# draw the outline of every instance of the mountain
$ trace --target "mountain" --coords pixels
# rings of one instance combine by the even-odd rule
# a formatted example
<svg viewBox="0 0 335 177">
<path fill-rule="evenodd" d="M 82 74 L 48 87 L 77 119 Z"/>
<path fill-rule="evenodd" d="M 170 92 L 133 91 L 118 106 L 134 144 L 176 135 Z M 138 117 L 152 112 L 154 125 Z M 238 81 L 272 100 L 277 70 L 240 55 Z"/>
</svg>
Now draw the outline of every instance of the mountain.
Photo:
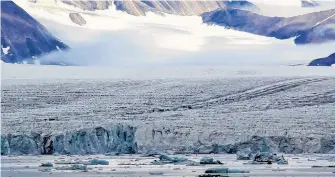
<svg viewBox="0 0 335 177">
<path fill-rule="evenodd" d="M 335 53 L 331 54 L 330 56 L 323 58 L 316 59 L 312 61 L 309 65 L 310 66 L 331 66 L 335 64 Z"/>
<path fill-rule="evenodd" d="M 190 1 L 186 0 L 174 1 L 149 0 L 131 1 L 92 1 L 88 0 L 76 1 L 60 0 L 64 3 L 86 10 L 92 11 L 99 10 L 103 10 L 107 9 L 113 5 L 115 6 L 117 10 L 124 11 L 131 15 L 142 16 L 147 12 L 164 13 L 179 15 L 199 15 L 205 12 L 209 12 L 217 9 L 234 8 L 246 10 L 256 12 L 260 11 L 258 7 L 252 3 L 244 0 L 224 1 L 207 1 L 203 0 L 199 1 Z M 38 3 L 38 0 L 34 1 Z"/>
<path fill-rule="evenodd" d="M 331 16 L 322 21 L 318 22 L 317 24 L 310 29 L 300 32 L 299 36 L 295 39 L 295 43 L 298 44 L 305 44 L 312 43 L 316 44 L 326 42 L 331 40 L 335 40 L 335 14 Z"/>
<path fill-rule="evenodd" d="M 40 56 L 51 52 L 70 49 L 69 47 L 56 38 L 42 25 L 21 8 L 11 1 L 1 1 L 1 60 L 8 63 L 20 63 L 26 60 L 32 62 L 34 61 L 34 59 Z"/>
<path fill-rule="evenodd" d="M 317 43 L 327 42 L 335 40 L 334 35 L 334 31 L 335 9 L 324 11 L 311 13 L 303 15 L 285 18 L 286 17 L 270 17 L 261 15 L 248 11 L 237 9 L 226 9 L 222 10 L 217 10 L 212 12 L 204 13 L 202 16 L 204 23 L 211 24 L 219 25 L 224 27 L 255 34 L 270 37 L 274 37 L 278 39 L 283 39 L 296 38 L 295 42 L 296 44 Z M 320 29 L 327 29 L 327 33 L 318 33 Z M 318 37 L 322 34 L 322 38 Z"/>
</svg>

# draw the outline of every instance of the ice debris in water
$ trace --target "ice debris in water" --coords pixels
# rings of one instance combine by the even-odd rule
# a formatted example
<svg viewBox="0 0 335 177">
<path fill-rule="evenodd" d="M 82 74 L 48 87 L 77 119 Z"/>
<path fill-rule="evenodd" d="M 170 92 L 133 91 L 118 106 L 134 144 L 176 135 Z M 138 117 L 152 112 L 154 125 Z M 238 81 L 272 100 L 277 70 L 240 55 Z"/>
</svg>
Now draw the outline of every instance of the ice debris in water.
<svg viewBox="0 0 335 177">
<path fill-rule="evenodd" d="M 237 160 L 251 160 L 252 156 L 252 152 L 250 148 L 245 148 L 247 149 L 243 149 L 239 151 L 235 154 L 237 154 Z"/>
<path fill-rule="evenodd" d="M 165 173 L 161 172 L 149 172 L 150 175 L 163 175 Z"/>
<path fill-rule="evenodd" d="M 270 164 L 274 163 L 281 164 L 288 164 L 288 161 L 284 158 L 283 154 L 282 156 L 278 156 L 277 154 L 269 152 L 257 152 L 259 153 L 249 155 L 252 161 L 248 163 L 251 164 Z M 240 155 L 239 157 L 238 155 L 238 160 L 241 159 Z"/>
<path fill-rule="evenodd" d="M 97 159 L 93 159 L 89 161 L 89 165 L 109 165 L 109 162 L 106 160 Z"/>
<path fill-rule="evenodd" d="M 200 164 L 222 164 L 222 162 L 218 160 L 214 160 L 213 158 L 209 157 L 202 157 L 200 160 Z"/>
<path fill-rule="evenodd" d="M 188 165 L 193 166 L 197 164 L 199 164 L 199 163 L 189 160 L 188 159 L 184 157 L 170 156 L 164 154 L 160 154 L 158 162 L 157 160 L 155 160 L 150 164 L 157 165 L 169 164 L 182 165 Z"/>
<path fill-rule="evenodd" d="M 47 163 L 43 163 L 39 166 L 44 167 L 53 167 L 53 164 L 50 162 L 45 162 Z"/>
<path fill-rule="evenodd" d="M 222 167 L 224 168 L 210 168 L 205 171 L 205 173 L 251 173 L 247 170 L 243 170 L 233 169 L 226 168 Z"/>
<path fill-rule="evenodd" d="M 77 170 L 88 171 L 87 166 L 88 165 L 78 164 L 74 164 L 70 166 L 66 166 L 56 167 L 56 170 Z"/>
</svg>

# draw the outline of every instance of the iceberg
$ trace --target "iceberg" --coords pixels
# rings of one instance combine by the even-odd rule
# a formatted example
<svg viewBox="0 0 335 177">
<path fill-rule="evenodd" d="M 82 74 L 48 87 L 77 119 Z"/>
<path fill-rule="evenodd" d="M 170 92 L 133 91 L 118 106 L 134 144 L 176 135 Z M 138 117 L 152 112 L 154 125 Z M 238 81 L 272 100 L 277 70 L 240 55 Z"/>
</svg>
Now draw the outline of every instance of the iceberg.
<svg viewBox="0 0 335 177">
<path fill-rule="evenodd" d="M 213 158 L 209 157 L 202 157 L 200 160 L 200 164 L 222 164 L 222 162 L 218 160 L 214 160 Z"/>
<path fill-rule="evenodd" d="M 109 165 L 109 162 L 106 160 L 97 159 L 93 159 L 89 161 L 89 164 L 92 165 Z"/>
</svg>

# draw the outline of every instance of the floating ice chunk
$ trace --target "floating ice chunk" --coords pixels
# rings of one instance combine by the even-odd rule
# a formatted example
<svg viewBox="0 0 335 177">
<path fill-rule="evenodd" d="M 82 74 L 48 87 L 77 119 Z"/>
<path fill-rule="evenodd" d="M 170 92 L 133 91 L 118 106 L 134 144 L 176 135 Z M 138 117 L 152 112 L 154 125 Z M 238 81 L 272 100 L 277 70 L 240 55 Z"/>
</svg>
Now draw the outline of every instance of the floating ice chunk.
<svg viewBox="0 0 335 177">
<path fill-rule="evenodd" d="M 88 171 L 87 165 L 79 164 L 74 164 L 70 166 L 66 166 L 56 167 L 56 170 L 74 170 L 72 171 L 76 170 L 79 170 Z"/>
<path fill-rule="evenodd" d="M 252 156 L 252 152 L 250 148 L 246 148 L 246 149 L 241 150 L 237 152 L 237 160 L 251 160 Z"/>
<path fill-rule="evenodd" d="M 89 161 L 89 165 L 109 165 L 109 162 L 106 160 L 97 159 L 93 159 Z"/>
<path fill-rule="evenodd" d="M 182 157 L 170 156 L 163 154 L 159 156 L 159 161 L 155 160 L 150 164 L 157 165 L 169 164 L 182 165 L 190 165 L 194 166 L 195 164 L 199 164 L 199 163 L 186 159 L 188 158 Z"/>
<path fill-rule="evenodd" d="M 250 171 L 246 170 L 232 169 L 228 169 L 228 173 L 250 173 Z"/>
<path fill-rule="evenodd" d="M 53 164 L 50 162 L 45 162 L 47 163 L 43 163 L 39 166 L 44 167 L 53 167 Z"/>
<path fill-rule="evenodd" d="M 279 160 L 275 159 L 277 160 L 277 164 L 288 164 L 288 161 L 283 157 L 285 156 L 282 156 L 277 159 Z"/>
<path fill-rule="evenodd" d="M 200 164 L 223 164 L 218 160 L 214 160 L 213 158 L 209 157 L 202 157 L 200 160 Z"/>
<path fill-rule="evenodd" d="M 183 157 L 170 156 L 166 155 L 160 155 L 159 159 L 162 161 L 170 161 L 174 163 L 177 162 L 184 162 L 188 160 L 187 158 Z"/>
<path fill-rule="evenodd" d="M 165 173 L 161 172 L 149 172 L 150 175 L 163 175 Z"/>
<path fill-rule="evenodd" d="M 206 170 L 205 173 L 228 173 L 228 170 L 230 169 L 226 168 L 210 168 Z"/>
<path fill-rule="evenodd" d="M 249 171 L 245 170 L 232 169 L 226 168 L 222 167 L 224 168 L 210 168 L 205 171 L 205 173 L 250 173 Z"/>
</svg>

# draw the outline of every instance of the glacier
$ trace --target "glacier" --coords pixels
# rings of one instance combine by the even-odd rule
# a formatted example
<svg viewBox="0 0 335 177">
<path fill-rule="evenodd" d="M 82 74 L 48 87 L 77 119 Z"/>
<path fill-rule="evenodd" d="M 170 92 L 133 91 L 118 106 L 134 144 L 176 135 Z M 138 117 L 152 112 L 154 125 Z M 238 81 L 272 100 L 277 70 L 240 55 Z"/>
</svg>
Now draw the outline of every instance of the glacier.
<svg viewBox="0 0 335 177">
<path fill-rule="evenodd" d="M 249 150 L 253 152 L 264 151 L 288 153 L 334 153 L 334 113 L 335 93 L 334 67 L 281 67 L 231 68 L 227 67 L 171 68 L 141 68 L 85 67 L 67 67 L 2 64 L 3 73 L 2 77 L 1 100 L 2 135 L 1 144 L 3 154 L 70 154 L 143 153 L 151 151 L 170 153 L 236 153 Z M 48 69 L 49 75 L 42 74 Z"/>
<path fill-rule="evenodd" d="M 137 150 L 137 146 L 134 140 L 135 127 L 119 124 L 104 127 L 88 128 L 74 131 L 70 131 L 52 134 L 46 134 L 33 132 L 29 134 L 9 134 L 1 135 L 1 155 L 28 155 L 45 154 L 43 155 L 52 154 L 103 154 L 113 152 L 126 153 L 124 154 L 135 153 Z"/>
</svg>

